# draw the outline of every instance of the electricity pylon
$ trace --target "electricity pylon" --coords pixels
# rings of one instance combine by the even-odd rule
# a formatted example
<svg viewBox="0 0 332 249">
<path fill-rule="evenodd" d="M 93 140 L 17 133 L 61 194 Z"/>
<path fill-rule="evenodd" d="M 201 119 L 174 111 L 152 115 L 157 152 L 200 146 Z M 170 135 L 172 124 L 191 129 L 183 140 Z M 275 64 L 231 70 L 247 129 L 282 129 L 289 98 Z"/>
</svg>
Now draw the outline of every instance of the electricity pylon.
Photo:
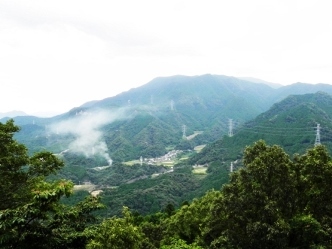
<svg viewBox="0 0 332 249">
<path fill-rule="evenodd" d="M 315 146 L 320 145 L 321 144 L 320 139 L 320 124 L 317 124 L 316 133 Z"/>
</svg>

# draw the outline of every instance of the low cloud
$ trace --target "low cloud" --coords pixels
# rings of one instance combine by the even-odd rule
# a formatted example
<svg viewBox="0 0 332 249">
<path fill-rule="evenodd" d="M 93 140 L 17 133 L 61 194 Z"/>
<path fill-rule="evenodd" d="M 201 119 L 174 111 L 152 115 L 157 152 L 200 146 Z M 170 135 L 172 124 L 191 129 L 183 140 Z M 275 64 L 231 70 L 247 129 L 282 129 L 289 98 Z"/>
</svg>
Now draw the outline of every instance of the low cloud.
<svg viewBox="0 0 332 249">
<path fill-rule="evenodd" d="M 77 138 L 72 142 L 71 142 L 68 149 L 72 152 L 85 155 L 87 157 L 96 156 L 98 155 L 104 157 L 110 166 L 112 164 L 112 160 L 108 152 L 108 150 L 105 140 L 104 142 L 103 134 L 100 128 L 105 125 L 114 122 L 115 120 L 124 119 L 127 117 L 126 113 L 126 109 L 121 109 L 117 110 L 109 111 L 85 112 L 81 112 L 77 113 L 74 117 L 64 121 L 55 124 L 51 126 L 52 132 L 62 135 L 71 134 Z"/>
</svg>

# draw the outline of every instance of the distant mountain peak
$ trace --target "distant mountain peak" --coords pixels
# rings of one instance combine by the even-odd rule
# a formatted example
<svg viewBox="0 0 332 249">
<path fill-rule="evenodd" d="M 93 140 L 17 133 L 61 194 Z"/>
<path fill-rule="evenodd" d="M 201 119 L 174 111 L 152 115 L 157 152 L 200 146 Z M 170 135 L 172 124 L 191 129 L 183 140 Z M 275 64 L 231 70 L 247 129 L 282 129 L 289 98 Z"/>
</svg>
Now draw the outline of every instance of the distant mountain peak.
<svg viewBox="0 0 332 249">
<path fill-rule="evenodd" d="M 275 83 L 269 82 L 259 79 L 251 77 L 237 77 L 237 78 L 248 81 L 259 84 L 264 84 L 269 86 L 275 89 L 282 87 L 282 85 L 278 83 Z"/>
<path fill-rule="evenodd" d="M 0 118 L 8 117 L 11 118 L 19 116 L 27 116 L 27 114 L 25 112 L 21 111 L 14 110 L 12 111 L 1 113 L 0 111 Z"/>
</svg>

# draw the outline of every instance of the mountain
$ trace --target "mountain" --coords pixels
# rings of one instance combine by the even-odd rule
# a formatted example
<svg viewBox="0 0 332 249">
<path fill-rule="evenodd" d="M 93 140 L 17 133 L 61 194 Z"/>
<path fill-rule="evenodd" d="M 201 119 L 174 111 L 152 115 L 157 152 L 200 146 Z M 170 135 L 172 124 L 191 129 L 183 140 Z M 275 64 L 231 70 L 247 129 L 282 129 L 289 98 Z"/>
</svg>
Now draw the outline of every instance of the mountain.
<svg viewBox="0 0 332 249">
<path fill-rule="evenodd" d="M 249 77 L 237 77 L 240 79 L 248 81 L 255 83 L 268 85 L 269 86 L 276 89 L 282 87 L 282 85 L 277 83 L 268 82 L 260 79 Z"/>
<path fill-rule="evenodd" d="M 188 115 L 192 114 L 197 115 L 197 111 L 203 111 L 201 114 L 214 113 L 221 109 L 224 116 L 229 115 L 234 111 L 239 113 L 241 118 L 247 118 L 255 113 L 264 109 L 262 106 L 274 89 L 262 84 L 258 85 L 251 82 L 242 80 L 232 77 L 213 75 L 191 76 L 193 77 L 184 76 L 163 77 L 157 78 L 146 84 L 140 87 L 132 89 L 119 95 L 89 104 L 89 108 L 100 108 L 121 107 L 130 105 L 133 106 L 141 106 L 156 107 L 159 109 L 174 109 L 181 112 L 189 111 Z M 239 108 L 246 108 L 249 113 Z"/>
<path fill-rule="evenodd" d="M 241 162 L 244 148 L 260 139 L 264 139 L 269 144 L 277 144 L 282 146 L 288 153 L 302 153 L 307 149 L 314 146 L 316 135 L 317 124 L 320 124 L 320 133 L 321 143 L 327 146 L 329 150 L 332 150 L 332 102 L 332 96 L 323 92 L 301 95 L 291 95 L 282 101 L 275 104 L 267 111 L 259 115 L 234 131 L 233 137 L 225 137 L 207 145 L 201 152 L 194 155 L 186 161 L 174 166 L 174 171 L 170 174 L 165 174 L 157 178 L 149 178 L 130 184 L 121 185 L 115 189 L 106 190 L 103 194 L 108 214 L 114 215 L 119 213 L 123 205 L 129 206 L 131 210 L 146 214 L 159 211 L 169 203 L 179 207 L 181 202 L 204 195 L 209 189 L 219 189 L 228 180 L 230 160 L 232 161 L 235 169 L 243 164 Z M 206 175 L 202 176 L 196 175 L 192 173 L 193 165 L 208 165 Z"/>
<path fill-rule="evenodd" d="M 198 76 L 185 76 L 159 77 L 142 86 L 122 93 L 116 96 L 97 101 L 91 101 L 60 115 L 49 118 L 39 118 L 31 116 L 16 117 L 15 122 L 21 127 L 21 131 L 16 138 L 27 145 L 31 153 L 42 149 L 50 150 L 57 154 L 67 150 L 65 157 L 69 153 L 77 153 L 83 158 L 96 158 L 91 162 L 95 166 L 107 165 L 111 159 L 117 162 L 122 162 L 135 159 L 161 156 L 171 149 L 192 149 L 197 145 L 210 143 L 219 139 L 228 133 L 230 118 L 234 123 L 234 129 L 238 129 L 241 125 L 267 110 L 275 103 L 282 100 L 291 94 L 297 94 L 314 93 L 318 91 L 332 93 L 332 86 L 325 84 L 309 85 L 311 84 L 298 83 L 276 89 L 261 83 L 254 83 L 250 81 L 227 76 L 206 74 Z M 194 135 L 190 141 L 182 138 Z"/>
<path fill-rule="evenodd" d="M 296 153 L 303 153 L 307 149 L 314 146 L 316 137 L 318 124 L 320 125 L 320 140 L 331 152 L 332 148 L 332 96 L 324 92 L 318 92 L 313 94 L 296 95 L 292 95 L 281 101 L 275 104 L 267 111 L 259 115 L 254 119 L 246 123 L 237 129 L 232 137 L 225 136 L 221 139 L 205 147 L 203 151 L 191 159 L 191 163 L 206 163 L 223 158 L 223 160 L 234 160 L 241 159 L 244 148 L 249 145 L 261 139 L 265 140 L 269 144 L 277 144 L 283 147 L 287 153 L 293 154 Z"/>
<path fill-rule="evenodd" d="M 0 119 L 3 118 L 7 117 L 11 118 L 19 116 L 27 116 L 27 114 L 26 113 L 22 111 L 17 111 L 16 110 L 12 111 L 3 113 L 0 112 Z"/>
<path fill-rule="evenodd" d="M 271 102 L 275 103 L 280 101 L 284 99 L 286 97 L 290 95 L 298 95 L 312 93 L 321 92 L 325 92 L 329 94 L 332 94 L 332 85 L 328 84 L 318 83 L 320 84 L 311 84 L 298 82 L 293 84 L 281 87 L 281 88 L 276 89 L 273 95 L 271 95 Z"/>
<path fill-rule="evenodd" d="M 146 157 L 159 156 L 166 153 L 166 147 L 174 147 L 178 146 L 191 148 L 200 143 L 210 142 L 218 138 L 227 132 L 227 123 L 229 118 L 244 122 L 256 116 L 267 108 L 266 103 L 273 91 L 271 87 L 242 80 L 232 77 L 212 75 L 204 75 L 191 77 L 183 76 L 178 76 L 157 78 L 142 86 L 103 100 L 88 102 L 63 114 L 52 118 L 42 119 L 31 117 L 14 119 L 22 128 L 19 138 L 28 143 L 28 148 L 46 148 L 58 153 L 67 149 L 66 146 L 82 136 L 83 130 L 64 128 L 63 122 L 71 127 L 84 126 L 86 132 L 91 132 L 90 125 L 93 131 L 97 130 L 103 134 L 98 139 L 103 140 L 112 159 L 120 162 L 132 159 L 136 159 L 141 156 Z M 204 132 L 189 144 L 183 142 L 183 127 L 185 127 L 185 135 L 190 135 L 197 131 Z M 100 112 L 104 112 L 104 117 L 100 117 Z M 109 121 L 99 121 L 109 117 Z M 95 146 L 91 143 L 90 150 Z"/>
<path fill-rule="evenodd" d="M 252 82 L 232 77 L 213 75 L 192 76 L 178 76 L 157 78 L 146 84 L 115 96 L 98 101 L 91 101 L 60 115 L 49 118 L 40 118 L 29 116 L 13 118 L 22 129 L 14 138 L 27 145 L 30 153 L 42 150 L 49 150 L 59 155 L 65 162 L 65 166 L 58 177 L 71 179 L 77 184 L 83 181 L 89 181 L 104 189 L 103 198 L 110 208 L 105 211 L 109 214 L 119 213 L 123 204 L 143 213 L 160 210 L 168 202 L 178 205 L 183 201 L 202 195 L 210 188 L 218 189 L 228 180 L 229 161 L 236 161 L 235 167 L 241 166 L 243 148 L 261 138 L 272 144 L 279 144 L 285 147 L 287 152 L 300 153 L 314 144 L 316 135 L 317 122 L 321 125 L 321 142 L 330 147 L 331 100 L 332 86 L 322 84 L 312 85 L 300 83 L 275 89 L 265 84 Z M 195 145 L 208 144 L 200 153 L 188 152 L 189 160 L 180 160 L 180 164 L 174 165 L 174 172 L 165 167 L 148 165 L 144 159 L 151 157 L 158 157 L 173 149 L 192 150 Z M 196 164 L 206 168 L 206 174 L 193 174 L 191 167 Z M 229 129 L 229 119 L 233 120 L 234 128 L 232 137 L 226 136 Z M 122 163 L 135 159 L 133 167 L 126 166 Z M 141 156 L 144 165 L 137 164 Z M 1 123 L 9 118 L 2 118 Z M 155 179 L 152 174 L 158 175 Z"/>
</svg>

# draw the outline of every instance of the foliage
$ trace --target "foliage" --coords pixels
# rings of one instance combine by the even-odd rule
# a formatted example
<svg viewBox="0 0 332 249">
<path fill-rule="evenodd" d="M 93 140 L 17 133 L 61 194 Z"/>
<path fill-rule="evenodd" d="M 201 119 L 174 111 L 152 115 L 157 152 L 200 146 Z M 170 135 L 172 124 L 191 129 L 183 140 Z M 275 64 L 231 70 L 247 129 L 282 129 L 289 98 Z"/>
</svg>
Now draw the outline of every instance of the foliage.
<svg viewBox="0 0 332 249">
<path fill-rule="evenodd" d="M 44 179 L 51 174 L 55 173 L 63 166 L 63 162 L 49 152 L 39 152 L 29 158 L 26 147 L 13 139 L 14 133 L 19 131 L 19 127 L 15 126 L 13 120 L 9 120 L 4 124 L 0 123 L 0 176 L 2 180 L 0 186 L 0 242 L 1 248 L 80 248 L 85 245 L 86 239 L 83 233 L 84 229 L 94 218 L 90 213 L 102 206 L 96 198 L 90 197 L 74 206 L 69 207 L 60 203 L 60 197 L 71 195 L 73 185 L 70 181 L 60 180 L 48 182 Z"/>
<path fill-rule="evenodd" d="M 163 245 L 159 248 L 164 249 L 200 249 L 203 248 L 195 244 L 188 245 L 184 240 L 178 239 L 172 239 L 170 244 L 168 245 Z"/>
<path fill-rule="evenodd" d="M 127 205 L 130 209 L 143 215 L 150 214 L 161 211 L 170 203 L 177 206 L 186 199 L 186 191 L 191 192 L 199 187 L 199 181 L 193 174 L 173 173 L 166 173 L 168 174 L 163 174 L 154 178 L 137 181 L 130 184 L 125 184 L 121 185 L 117 188 L 109 189 L 105 189 L 102 195 L 102 201 L 108 208 L 104 210 L 100 210 L 99 213 L 104 216 L 120 215 L 121 208 Z"/>
<path fill-rule="evenodd" d="M 133 225 L 133 218 L 127 207 L 123 211 L 124 218 L 119 218 L 115 217 L 108 219 L 106 219 L 100 224 L 94 228 L 86 231 L 92 238 L 87 245 L 86 249 L 136 249 L 141 247 L 143 236 L 140 230 L 137 226 Z"/>
<path fill-rule="evenodd" d="M 165 245 L 177 240 L 183 240 L 187 244 L 196 243 L 200 246 L 207 248 L 331 248 L 332 239 L 332 206 L 330 197 L 332 170 L 332 161 L 325 147 L 320 145 L 310 149 L 303 155 L 295 155 L 292 160 L 279 145 L 269 146 L 263 141 L 258 141 L 252 146 L 247 147 L 244 153 L 244 167 L 232 174 L 229 183 L 224 185 L 221 191 L 208 192 L 204 197 L 195 200 L 189 205 L 183 206 L 173 215 L 164 221 L 166 232 L 163 239 Z"/>
<path fill-rule="evenodd" d="M 191 244 L 201 242 L 200 239 L 207 225 L 207 221 L 208 213 L 210 213 L 216 202 L 220 201 L 221 196 L 221 192 L 212 190 L 206 193 L 202 198 L 198 199 L 194 199 L 192 203 L 188 205 L 184 205 L 173 215 L 166 220 L 166 239 L 163 243 L 169 243 L 169 238 L 177 238 Z"/>
</svg>

